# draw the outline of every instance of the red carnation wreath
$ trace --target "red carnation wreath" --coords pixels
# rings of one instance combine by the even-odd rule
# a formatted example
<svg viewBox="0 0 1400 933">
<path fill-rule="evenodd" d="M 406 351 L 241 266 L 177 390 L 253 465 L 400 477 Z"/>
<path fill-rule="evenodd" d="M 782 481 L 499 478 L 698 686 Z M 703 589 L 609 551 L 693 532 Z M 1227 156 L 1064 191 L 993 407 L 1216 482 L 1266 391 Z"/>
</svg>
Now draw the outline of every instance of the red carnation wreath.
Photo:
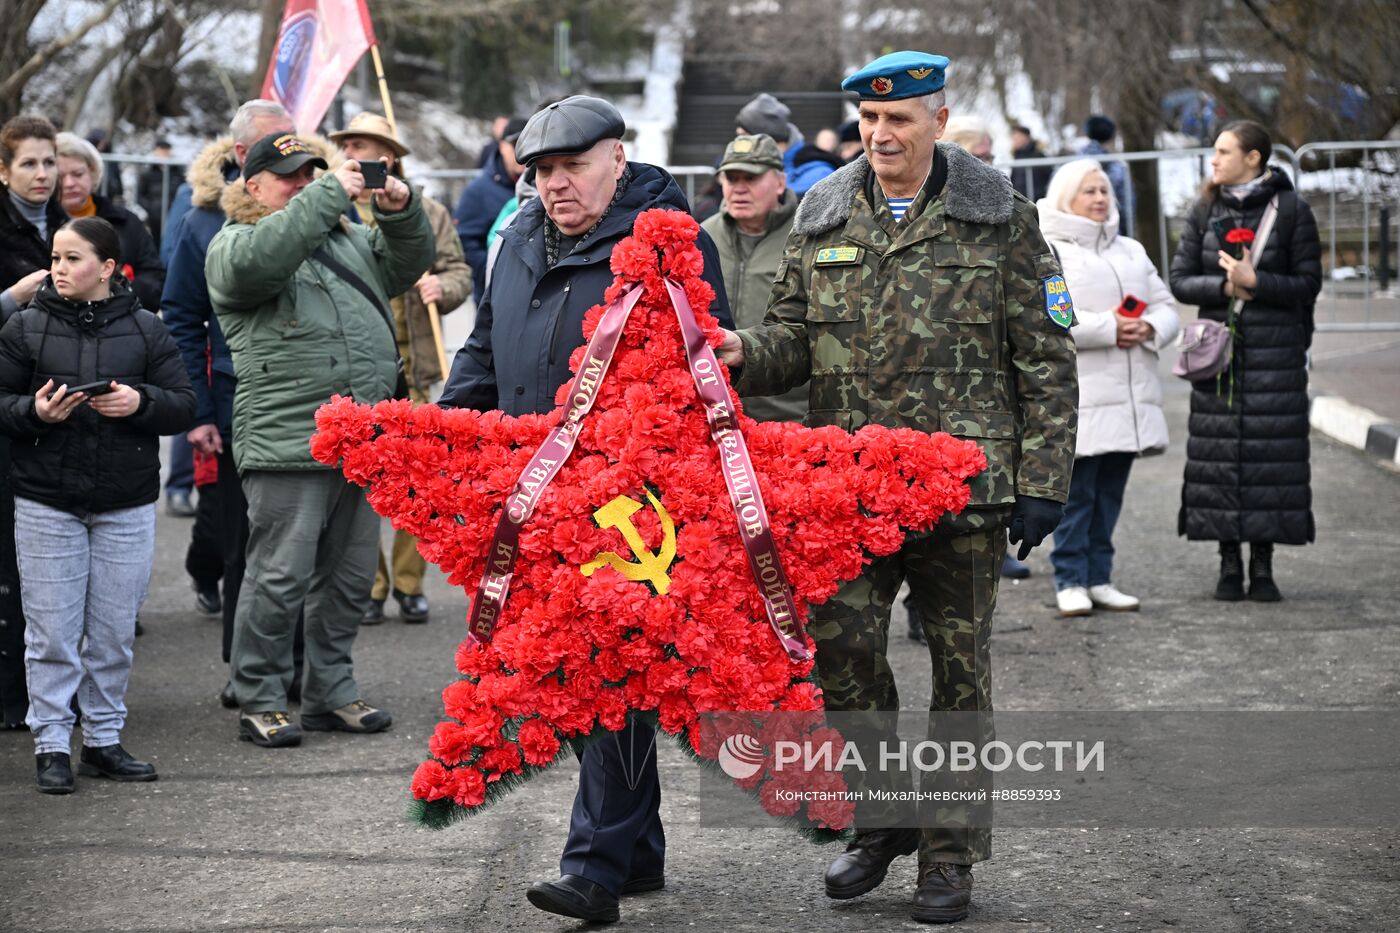
<svg viewBox="0 0 1400 933">
<path fill-rule="evenodd" d="M 521 528 L 509 592 L 488 641 L 469 636 L 455 655 L 460 678 L 442 692 L 446 720 L 438 725 L 411 784 L 417 819 L 439 827 L 480 808 L 590 739 L 623 729 L 629 715 L 648 715 L 700 760 L 713 765 L 719 739 L 701 717 L 712 712 L 820 711 L 822 704 L 811 660 L 792 660 L 775 635 L 746 554 L 705 409 L 701 404 L 668 281 L 686 298 L 710 348 L 722 335 L 708 309 L 714 292 L 702 278 L 697 223 L 683 212 L 645 211 L 610 257 L 616 281 L 584 320 L 584 336 L 591 341 L 609 307 L 640 284 L 642 290 L 573 448 Z M 836 427 L 810 429 L 795 423 L 756 423 L 738 414 L 783 569 L 805 625 L 807 604 L 825 601 L 874 554 L 895 552 L 908 530 L 929 529 L 945 512 L 961 510 L 969 500 L 967 481 L 987 466 L 977 444 L 948 436 L 872 426 L 851 435 Z M 474 589 L 482 579 L 504 504 L 565 409 L 571 386 L 560 388 L 556 413 L 518 417 L 386 400 L 370 408 L 338 396 L 318 411 L 312 454 L 368 488 L 371 506 L 417 538 L 422 555 L 447 571 L 451 584 Z M 773 812 L 826 839 L 849 824 L 853 805 L 841 800 L 796 804 L 774 793 L 794 778 L 772 772 L 770 765 L 740 783 Z M 599 525 L 601 507 L 629 498 L 627 522 Z M 805 776 L 806 788 L 843 786 L 839 775 Z M 741 411 L 722 365 L 723 390 L 735 412 Z M 588 348 L 582 346 L 570 360 L 576 375 Z M 649 577 L 630 580 L 630 568 L 646 564 Z"/>
</svg>

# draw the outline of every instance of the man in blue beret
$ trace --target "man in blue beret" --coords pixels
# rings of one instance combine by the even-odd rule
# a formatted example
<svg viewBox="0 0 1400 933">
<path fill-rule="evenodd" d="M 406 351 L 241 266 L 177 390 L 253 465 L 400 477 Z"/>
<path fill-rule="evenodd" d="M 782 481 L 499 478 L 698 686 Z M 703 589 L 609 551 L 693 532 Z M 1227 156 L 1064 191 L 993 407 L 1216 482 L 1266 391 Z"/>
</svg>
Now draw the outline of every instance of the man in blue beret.
<svg viewBox="0 0 1400 933">
<path fill-rule="evenodd" d="M 1056 527 L 1067 496 L 1073 463 L 1078 395 L 1068 296 L 1057 260 L 1039 232 L 1035 208 L 997 171 L 956 146 L 938 143 L 949 118 L 943 91 L 948 58 L 908 50 L 881 57 L 844 80 L 843 88 L 859 95 L 859 125 L 864 155 L 814 186 L 800 203 L 762 325 L 724 336 L 720 357 L 735 370 L 734 388 L 742 395 L 779 394 L 810 379 L 808 424 L 855 431 L 868 424 L 943 432 L 978 443 L 988 467 L 971 482 L 971 504 L 927 533 L 910 535 L 897 553 L 872 560 L 861 575 L 811 611 L 810 624 L 827 710 L 868 714 L 899 709 L 898 693 L 886 655 L 891 608 L 902 583 L 908 581 L 933 661 L 932 713 L 960 713 L 974 741 L 992 740 L 989 641 L 1008 529 L 1023 558 Z M 894 858 L 918 851 L 919 867 L 911 915 L 922 922 L 953 922 L 968 916 L 973 864 L 991 856 L 990 806 L 943 806 L 906 815 L 857 808 L 855 839 L 825 872 L 827 896 L 846 900 L 878 887 Z M 907 791 L 908 772 L 865 775 L 864 786 Z M 990 775 L 977 769 L 954 776 L 951 789 L 989 790 Z M 933 735 L 946 744 L 945 717 Z"/>
<path fill-rule="evenodd" d="M 572 377 L 569 358 L 583 344 L 582 319 L 614 279 L 608 263 L 614 246 L 631 233 L 638 214 L 651 209 L 690 211 L 684 194 L 672 176 L 657 166 L 629 161 L 622 145 L 625 123 L 618 109 L 603 99 L 579 95 L 548 105 L 528 119 L 515 142 L 516 159 L 532 174 L 540 196 L 527 202 L 500 235 L 500 248 L 469 339 L 456 355 L 439 405 L 519 415 L 554 411 L 557 389 Z M 557 880 L 536 882 L 526 893 L 531 904 L 544 911 L 591 922 L 618 921 L 620 897 L 664 888 L 665 835 L 659 813 L 660 795 L 653 728 L 638 719 L 616 734 L 616 741 L 595 742 L 582 751 L 579 783 Z M 717 295 L 709 310 L 725 326 L 733 326 L 715 243 L 702 231 L 697 242 L 704 258 L 704 276 Z"/>
</svg>

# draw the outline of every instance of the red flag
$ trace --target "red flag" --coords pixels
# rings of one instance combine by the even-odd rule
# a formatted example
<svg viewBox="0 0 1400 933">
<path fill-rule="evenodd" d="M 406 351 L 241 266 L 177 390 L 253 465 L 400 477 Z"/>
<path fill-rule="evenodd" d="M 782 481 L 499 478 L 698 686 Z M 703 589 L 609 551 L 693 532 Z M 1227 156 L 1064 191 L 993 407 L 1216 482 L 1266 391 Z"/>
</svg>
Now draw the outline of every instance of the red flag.
<svg viewBox="0 0 1400 933">
<path fill-rule="evenodd" d="M 368 11 L 363 0 L 288 0 L 261 96 L 282 103 L 292 115 L 298 133 L 309 134 L 316 130 L 339 89 L 364 53 L 376 43 Z"/>
</svg>

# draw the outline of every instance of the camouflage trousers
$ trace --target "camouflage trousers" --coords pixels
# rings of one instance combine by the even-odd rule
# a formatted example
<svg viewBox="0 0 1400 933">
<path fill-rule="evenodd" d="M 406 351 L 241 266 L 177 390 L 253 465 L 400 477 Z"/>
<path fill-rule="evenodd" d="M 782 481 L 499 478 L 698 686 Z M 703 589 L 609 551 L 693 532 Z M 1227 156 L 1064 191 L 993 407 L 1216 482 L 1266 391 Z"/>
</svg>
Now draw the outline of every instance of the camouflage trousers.
<svg viewBox="0 0 1400 933">
<path fill-rule="evenodd" d="M 960 516 L 947 516 L 933 532 L 910 536 L 898 553 L 872 560 L 861 575 L 845 584 L 831 600 L 811 609 L 808 629 L 816 644 L 817 665 L 828 711 L 850 712 L 899 711 L 897 686 L 887 659 L 890 615 L 902 582 L 907 580 L 924 625 L 932 666 L 931 712 L 984 712 L 987 716 L 955 717 L 978 733 L 965 738 L 991 740 L 990 635 L 1006 541 L 1006 511 L 970 510 Z M 920 865 L 942 862 L 973 864 L 991 856 L 990 802 L 973 808 L 962 805 L 921 807 Z M 936 782 L 939 788 L 991 789 L 990 775 L 980 769 L 952 775 L 945 771 L 922 777 L 921 791 Z M 866 785 L 906 791 L 912 779 L 908 771 L 884 771 L 866 775 Z M 857 826 L 872 829 L 881 826 L 879 810 L 857 809 Z M 894 716 L 872 717 L 873 729 L 861 733 L 868 736 L 879 730 L 892 730 Z M 950 736 L 929 734 L 930 739 L 946 743 Z"/>
</svg>

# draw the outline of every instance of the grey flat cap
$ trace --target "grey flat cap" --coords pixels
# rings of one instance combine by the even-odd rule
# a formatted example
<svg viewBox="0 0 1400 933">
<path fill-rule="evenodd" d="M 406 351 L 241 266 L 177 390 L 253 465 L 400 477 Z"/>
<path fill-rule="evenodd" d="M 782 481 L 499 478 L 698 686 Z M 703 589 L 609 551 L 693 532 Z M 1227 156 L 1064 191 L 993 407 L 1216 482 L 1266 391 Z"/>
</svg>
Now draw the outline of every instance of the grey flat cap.
<svg viewBox="0 0 1400 933">
<path fill-rule="evenodd" d="M 576 95 L 550 105 L 529 118 L 515 143 L 516 157 L 521 164 L 527 166 L 542 157 L 583 152 L 603 139 L 621 139 L 625 130 L 625 123 L 619 111 L 607 101 L 593 97 Z"/>
</svg>

